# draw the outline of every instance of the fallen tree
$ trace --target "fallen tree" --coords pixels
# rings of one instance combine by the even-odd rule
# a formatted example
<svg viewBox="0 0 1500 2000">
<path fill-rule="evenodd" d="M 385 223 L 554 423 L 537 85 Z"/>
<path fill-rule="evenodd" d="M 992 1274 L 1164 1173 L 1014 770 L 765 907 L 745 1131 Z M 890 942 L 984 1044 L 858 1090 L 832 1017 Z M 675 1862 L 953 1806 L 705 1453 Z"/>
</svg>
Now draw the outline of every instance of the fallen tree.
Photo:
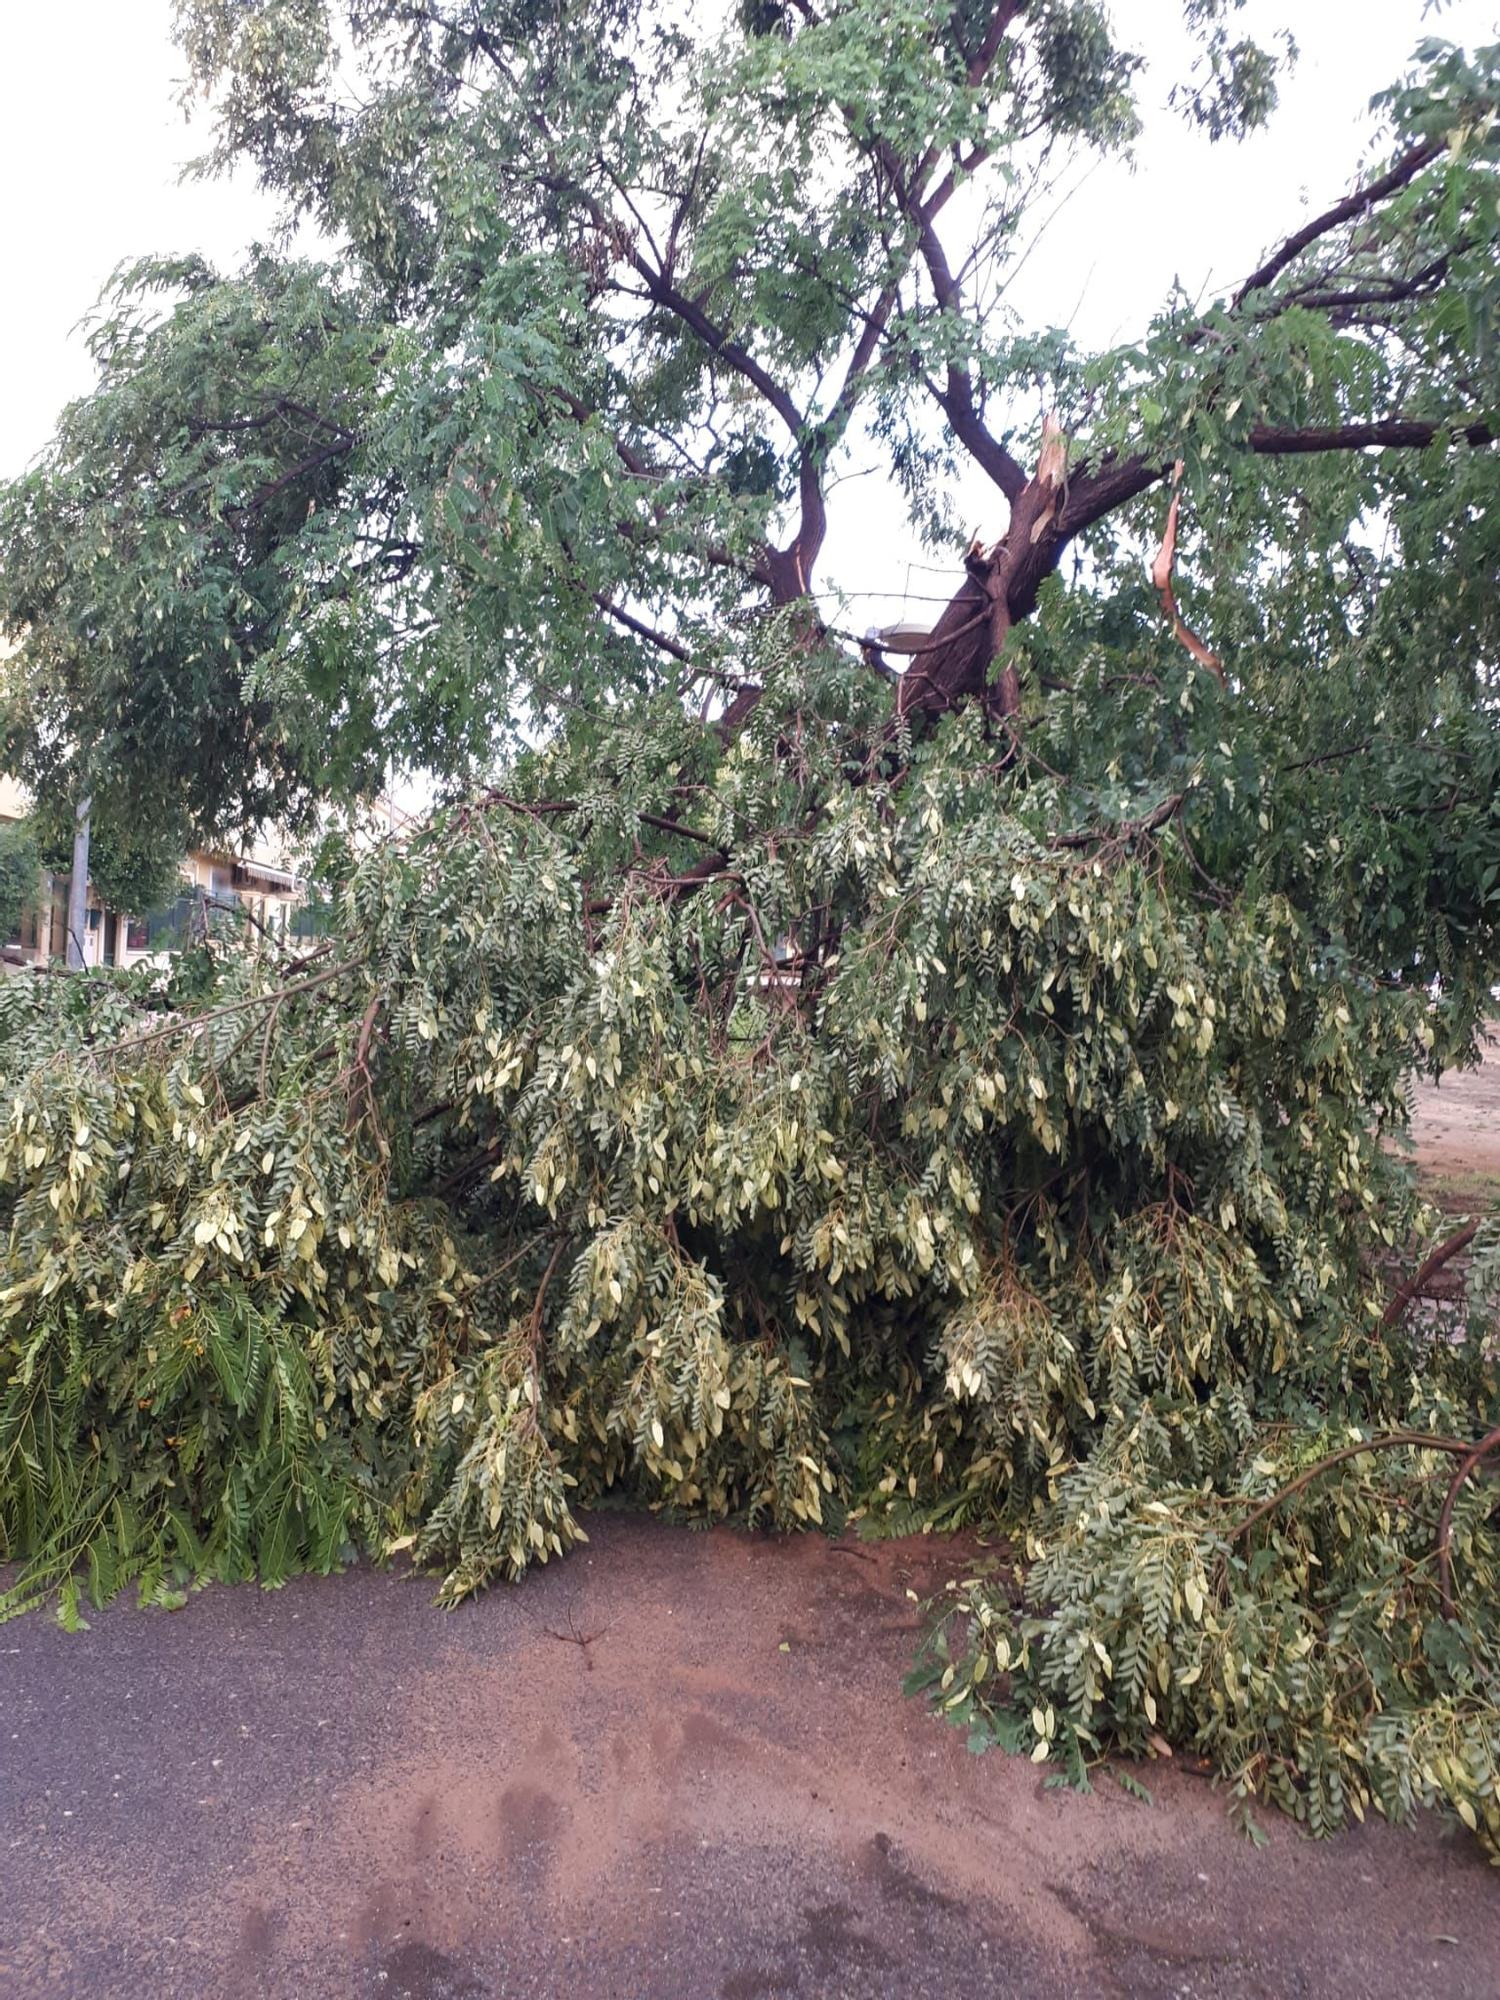
<svg viewBox="0 0 1500 2000">
<path fill-rule="evenodd" d="M 957 723 L 901 773 L 902 814 L 880 781 L 835 793 L 805 840 L 755 846 L 730 839 L 737 794 L 767 777 L 742 755 L 697 813 L 736 858 L 692 883 L 662 862 L 597 897 L 579 819 L 491 802 L 460 811 L 354 873 L 337 936 L 294 965 L 229 955 L 199 1006 L 161 1023 L 152 990 L 15 979 L 0 989 L 7 1083 L 0 1165 L 10 1233 L 0 1491 L 6 1550 L 25 1564 L 6 1610 L 60 1591 L 65 1617 L 134 1580 L 156 1602 L 202 1577 L 251 1577 L 409 1548 L 451 1599 L 569 1547 L 585 1507 L 611 1489 L 684 1514 L 775 1524 L 1004 1525 L 1030 1558 L 1021 1620 L 983 1583 L 969 1599 L 976 1642 L 942 1693 L 973 1724 L 1006 1674 L 1038 1744 L 1074 1755 L 1106 1739 L 1196 1741 L 1241 1783 L 1335 1825 L 1346 1806 L 1443 1798 L 1494 1833 L 1496 1541 L 1485 1474 L 1500 1404 L 1489 1345 L 1387 1320 L 1380 1264 L 1417 1221 L 1408 1175 L 1380 1141 L 1404 1119 L 1403 1080 L 1431 1038 L 1428 997 L 1337 969 L 1284 895 L 1200 906 L 1175 811 L 1049 837 L 969 782 L 971 746 Z M 796 946 L 813 908 L 834 946 Z"/>
<path fill-rule="evenodd" d="M 10 739 L 39 779 L 99 735 L 190 817 L 219 789 L 283 804 L 390 751 L 441 769 L 453 796 L 429 828 L 348 868 L 333 932 L 305 956 L 206 947 L 172 973 L 0 985 L 0 1536 L 21 1571 L 2 1608 L 85 1602 L 409 1550 L 451 1599 L 566 1550 L 605 1492 L 694 1516 L 791 1525 L 975 1526 L 1010 1536 L 1019 1571 L 967 1589 L 934 1674 L 950 1715 L 1082 1770 L 1101 1745 L 1194 1744 L 1237 1784 L 1330 1829 L 1347 1811 L 1445 1802 L 1496 1844 L 1495 1360 L 1481 1297 L 1461 1328 L 1437 1329 L 1389 1272 L 1436 1235 L 1398 1152 L 1412 1075 L 1473 1057 L 1500 964 L 1500 739 L 1494 699 L 1495 59 L 1436 48 L 1385 105 L 1384 157 L 1215 306 L 1173 304 L 1139 345 L 1096 358 L 1019 334 L 988 307 L 1054 146 L 1126 143 L 1135 65 L 1092 5 L 758 5 L 702 31 L 659 8 L 361 5 L 338 31 L 327 7 L 193 3 L 183 13 L 194 75 L 217 92 L 222 143 L 349 248 L 349 269 L 148 270 L 176 299 L 153 317 L 132 293 L 99 339 L 103 385 L 0 511 Z M 961 449 L 991 480 L 1006 517 L 972 545 L 928 634 L 853 637 L 814 587 L 836 467 L 878 447 L 933 547 L 955 551 L 944 474 Z M 1194 0 L 1206 56 L 1188 103 L 1212 130 L 1254 125 L 1271 97 L 1271 61 Z M 211 773 L 191 765 L 197 698 L 215 706 Z"/>
</svg>

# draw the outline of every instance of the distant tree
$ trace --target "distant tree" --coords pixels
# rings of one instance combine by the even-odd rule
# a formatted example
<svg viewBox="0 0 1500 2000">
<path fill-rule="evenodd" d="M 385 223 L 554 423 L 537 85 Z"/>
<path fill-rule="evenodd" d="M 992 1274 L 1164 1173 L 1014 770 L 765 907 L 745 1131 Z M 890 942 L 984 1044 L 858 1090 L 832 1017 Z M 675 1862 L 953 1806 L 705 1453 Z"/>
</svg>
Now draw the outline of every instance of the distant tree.
<svg viewBox="0 0 1500 2000">
<path fill-rule="evenodd" d="M 33 830 L 25 820 L 0 823 L 0 938 L 8 937 L 17 929 L 27 912 L 35 909 L 41 886 L 41 860 Z"/>
<path fill-rule="evenodd" d="M 100 903 L 109 911 L 146 914 L 171 898 L 178 889 L 187 841 L 186 819 L 144 811 L 104 791 L 90 841 L 88 879 Z M 31 836 L 44 866 L 57 875 L 68 875 L 73 859 L 73 816 L 65 797 L 53 792 L 40 801 L 31 824 Z"/>
<path fill-rule="evenodd" d="M 320 619 L 308 605 L 325 523 L 340 541 L 352 525 L 333 505 L 348 479 L 347 454 L 370 393 L 372 337 L 353 303 L 318 273 L 258 261 L 242 279 L 222 283 L 193 261 L 136 265 L 119 277 L 90 336 L 100 386 L 64 414 L 57 437 L 36 468 L 0 491 L 0 625 L 17 643 L 0 665 L 0 723 L 5 761 L 70 836 L 74 800 L 93 798 L 94 873 L 137 908 L 159 895 L 187 841 L 242 834 L 266 822 L 303 823 L 320 800 L 367 787 L 381 772 L 367 663 L 347 666 L 328 589 Z M 294 692 L 278 688 L 273 669 L 278 647 L 299 660 Z"/>
</svg>

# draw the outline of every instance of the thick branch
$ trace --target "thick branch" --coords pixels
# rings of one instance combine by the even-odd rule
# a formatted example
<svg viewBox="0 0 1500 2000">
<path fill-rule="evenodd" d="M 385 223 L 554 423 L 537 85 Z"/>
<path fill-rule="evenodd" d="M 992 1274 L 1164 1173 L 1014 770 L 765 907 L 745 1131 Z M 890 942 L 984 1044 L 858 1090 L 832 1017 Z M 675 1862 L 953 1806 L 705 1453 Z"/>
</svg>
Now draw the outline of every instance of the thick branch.
<svg viewBox="0 0 1500 2000">
<path fill-rule="evenodd" d="M 1122 822 L 1111 828 L 1088 829 L 1054 836 L 1050 844 L 1056 848 L 1079 849 L 1102 844 L 1124 844 L 1157 830 L 1175 817 L 1182 809 L 1187 796 L 1184 791 L 1169 796 L 1148 812 L 1134 820 Z"/>
<path fill-rule="evenodd" d="M 1377 448 L 1423 449 L 1445 436 L 1480 448 L 1495 443 L 1495 433 L 1490 423 L 1462 418 L 1434 419 L 1397 416 L 1384 419 L 1318 427 L 1254 426 L 1245 444 L 1252 454 L 1270 456 L 1311 455 L 1334 451 Z M 1058 523 L 1058 534 L 1063 543 L 1170 475 L 1173 463 L 1139 456 L 1102 463 L 1094 472 L 1075 472 Z"/>
<path fill-rule="evenodd" d="M 998 54 L 1006 33 L 1028 4 L 1030 0 L 1004 0 L 993 11 L 982 38 L 969 60 L 966 73 L 969 86 L 975 89 L 984 81 Z"/>
<path fill-rule="evenodd" d="M 975 697 L 984 689 L 988 665 L 1002 645 L 1006 630 L 1033 612 L 1041 586 L 1075 536 L 1171 475 L 1173 464 L 1140 456 L 1104 462 L 1093 471 L 1075 471 L 1064 484 L 1060 465 L 1047 465 L 1045 449 L 1035 478 L 1022 481 L 1007 534 L 992 552 L 970 551 L 968 579 L 960 586 L 921 649 L 924 664 L 904 678 L 899 709 L 938 711 Z M 1447 436 L 1478 447 L 1495 441 L 1490 424 L 1480 421 L 1399 417 L 1308 429 L 1258 425 L 1244 444 L 1255 455 L 1279 456 L 1374 448 L 1422 449 Z M 1002 713 L 1014 708 L 1016 691 L 1002 680 L 996 696 Z M 987 605 L 993 617 L 990 632 L 980 631 Z"/>
<path fill-rule="evenodd" d="M 980 40 L 966 61 L 966 82 L 971 90 L 977 90 L 984 83 L 998 56 L 1008 30 L 1029 4 L 1029 0 L 1002 0 L 993 9 Z M 967 175 L 989 155 L 989 147 L 976 145 L 971 155 L 946 176 L 938 195 L 924 206 L 931 217 L 952 193 L 961 175 Z M 909 180 L 914 192 L 924 186 L 942 153 L 935 141 L 928 149 Z M 955 11 L 953 18 L 954 39 L 963 54 L 959 17 Z"/>
<path fill-rule="evenodd" d="M 1422 1294 L 1437 1272 L 1467 1247 L 1477 1233 L 1479 1225 L 1475 1220 L 1452 1234 L 1432 1252 L 1416 1271 L 1396 1289 L 1382 1316 L 1381 1333 L 1390 1332 L 1400 1323 L 1412 1302 Z"/>
<path fill-rule="evenodd" d="M 806 421 L 790 395 L 746 348 L 710 319 L 699 303 L 682 292 L 663 271 L 657 269 L 633 246 L 627 256 L 654 302 L 674 315 L 714 354 L 750 382 L 782 420 L 800 446 Z M 588 198 L 601 227 L 608 227 L 608 220 L 599 204 Z"/>
<path fill-rule="evenodd" d="M 669 900 L 691 893 L 720 878 L 737 877 L 737 872 L 722 851 L 717 851 L 679 874 L 643 878 L 647 887 L 663 898 Z M 587 915 L 607 914 L 614 906 L 616 897 L 593 898 L 586 906 Z"/>
<path fill-rule="evenodd" d="M 617 623 L 683 664 L 692 665 L 692 656 L 688 649 L 669 635 L 657 630 L 614 603 L 601 592 L 595 592 L 592 599 L 600 610 Z"/>
<path fill-rule="evenodd" d="M 1479 448 L 1494 443 L 1496 434 L 1489 422 L 1393 417 L 1388 419 L 1311 428 L 1256 426 L 1250 434 L 1249 449 L 1261 455 L 1292 455 L 1372 448 L 1423 449 L 1445 435 Z"/>
<path fill-rule="evenodd" d="M 783 549 L 766 549 L 760 569 L 776 604 L 791 604 L 808 594 L 814 565 L 826 535 L 827 520 L 819 467 L 811 446 L 802 450 L 799 463 L 799 524 L 791 542 Z"/>
<path fill-rule="evenodd" d="M 796 443 L 798 455 L 800 515 L 796 533 L 786 549 L 766 551 L 762 574 L 777 603 L 790 603 L 808 594 L 813 567 L 826 533 L 826 513 L 814 443 L 806 436 L 806 420 L 790 395 L 743 346 L 710 319 L 698 301 L 682 293 L 664 270 L 655 268 L 633 245 L 627 255 L 653 302 L 674 314 L 706 347 L 749 381 L 786 425 Z M 589 198 L 601 218 L 603 211 Z"/>
<path fill-rule="evenodd" d="M 95 1053 L 101 1055 L 132 1053 L 145 1046 L 176 1035 L 195 1033 L 208 1024 L 254 1007 L 265 1005 L 279 1007 L 285 1000 L 321 987 L 359 969 L 365 963 L 362 957 L 341 962 L 316 974 L 267 991 L 242 997 L 197 1015 L 184 1015 L 146 1034 L 129 1036 Z"/>
<path fill-rule="evenodd" d="M 335 459 L 345 456 L 352 450 L 355 440 L 351 434 L 345 434 L 293 466 L 283 475 L 259 488 L 242 507 L 226 508 L 226 512 L 253 512 L 306 475 Z"/>
<path fill-rule="evenodd" d="M 1013 505 L 1025 487 L 1026 475 L 1020 464 L 989 429 L 980 416 L 969 371 L 950 363 L 947 372 L 946 386 L 937 398 L 956 435 L 975 461 Z"/>
<path fill-rule="evenodd" d="M 1341 287 L 1313 281 L 1284 295 L 1285 304 L 1308 310 L 1327 311 L 1334 326 L 1345 324 L 1350 314 L 1368 308 L 1392 308 L 1423 296 L 1439 285 L 1450 267 L 1451 256 L 1445 252 L 1405 278 L 1387 277 L 1375 278 Z M 1273 318 L 1282 307 L 1274 304 L 1256 319 Z M 1375 316 L 1366 313 L 1365 320 Z"/>
<path fill-rule="evenodd" d="M 978 409 L 972 376 L 967 368 L 950 360 L 946 373 L 946 386 L 942 391 L 929 384 L 960 441 L 1013 506 L 1028 483 L 1024 469 L 984 423 Z M 898 179 L 893 179 L 894 192 L 917 229 L 919 247 L 940 309 L 956 318 L 962 314 L 962 296 L 929 213 L 913 204 Z"/>
<path fill-rule="evenodd" d="M 616 433 L 610 432 L 610 442 L 622 465 L 637 478 L 654 478 L 661 476 L 640 454 Z M 555 397 L 580 425 L 599 420 L 599 413 L 562 385 L 552 384 L 546 392 Z"/>
<path fill-rule="evenodd" d="M 710 317 L 700 300 L 684 293 L 674 281 L 667 262 L 653 264 L 595 194 L 571 178 L 543 175 L 543 185 L 580 203 L 604 238 L 640 279 L 648 300 L 673 315 L 712 354 L 750 383 L 780 418 L 791 435 L 798 451 L 801 515 L 797 536 L 785 551 L 768 551 L 762 575 L 778 602 L 788 602 L 806 594 L 813 564 L 827 528 L 819 474 L 804 415 L 790 394 L 743 344 Z"/>
<path fill-rule="evenodd" d="M 853 410 L 860 384 L 874 360 L 892 312 L 898 302 L 900 282 L 906 268 L 904 260 L 891 276 L 875 305 L 868 313 L 838 392 L 831 407 L 830 416 L 833 420 L 845 419 Z"/>
<path fill-rule="evenodd" d="M 1388 172 L 1349 195 L 1286 239 L 1279 249 L 1245 280 L 1233 298 L 1237 309 L 1253 291 L 1265 289 L 1310 245 L 1344 223 L 1353 220 L 1381 200 L 1410 182 L 1416 174 L 1442 151 L 1442 142 L 1434 138 L 1408 150 Z"/>
</svg>

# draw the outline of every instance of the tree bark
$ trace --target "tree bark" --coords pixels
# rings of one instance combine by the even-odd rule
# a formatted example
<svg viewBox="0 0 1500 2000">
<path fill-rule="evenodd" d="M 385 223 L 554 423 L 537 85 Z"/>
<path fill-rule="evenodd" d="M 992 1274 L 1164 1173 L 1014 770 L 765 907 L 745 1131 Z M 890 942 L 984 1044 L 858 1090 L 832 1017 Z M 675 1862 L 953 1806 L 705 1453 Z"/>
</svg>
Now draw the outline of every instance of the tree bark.
<svg viewBox="0 0 1500 2000">
<path fill-rule="evenodd" d="M 1037 468 L 1015 497 L 1006 533 L 987 551 L 976 544 L 966 559 L 967 578 L 935 624 L 929 643 L 902 681 L 897 712 L 904 716 L 921 711 L 937 713 L 982 696 L 994 714 L 1004 718 L 1020 708 L 1019 675 L 1003 656 L 1011 629 L 1034 610 L 1040 585 L 1059 559 L 1063 544 L 1059 526 L 1067 491 L 1066 465 L 1067 441 L 1054 417 L 1047 417 Z"/>
<path fill-rule="evenodd" d="M 89 860 L 91 797 L 85 796 L 79 800 L 76 811 L 67 911 L 66 966 L 68 970 L 81 970 L 85 967 L 86 899 Z"/>
</svg>

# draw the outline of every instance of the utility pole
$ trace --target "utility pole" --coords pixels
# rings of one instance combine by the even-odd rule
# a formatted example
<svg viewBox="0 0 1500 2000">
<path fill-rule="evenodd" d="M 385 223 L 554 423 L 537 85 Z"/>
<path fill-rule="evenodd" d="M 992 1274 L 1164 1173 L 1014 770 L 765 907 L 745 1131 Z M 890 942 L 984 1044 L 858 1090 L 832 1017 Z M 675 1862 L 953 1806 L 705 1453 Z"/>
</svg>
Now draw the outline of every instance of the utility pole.
<svg viewBox="0 0 1500 2000">
<path fill-rule="evenodd" d="M 86 895 L 89 863 L 91 796 L 86 794 L 79 800 L 75 812 L 75 826 L 67 909 L 66 966 L 68 970 L 82 970 L 85 964 L 84 941 L 86 930 Z"/>
</svg>

